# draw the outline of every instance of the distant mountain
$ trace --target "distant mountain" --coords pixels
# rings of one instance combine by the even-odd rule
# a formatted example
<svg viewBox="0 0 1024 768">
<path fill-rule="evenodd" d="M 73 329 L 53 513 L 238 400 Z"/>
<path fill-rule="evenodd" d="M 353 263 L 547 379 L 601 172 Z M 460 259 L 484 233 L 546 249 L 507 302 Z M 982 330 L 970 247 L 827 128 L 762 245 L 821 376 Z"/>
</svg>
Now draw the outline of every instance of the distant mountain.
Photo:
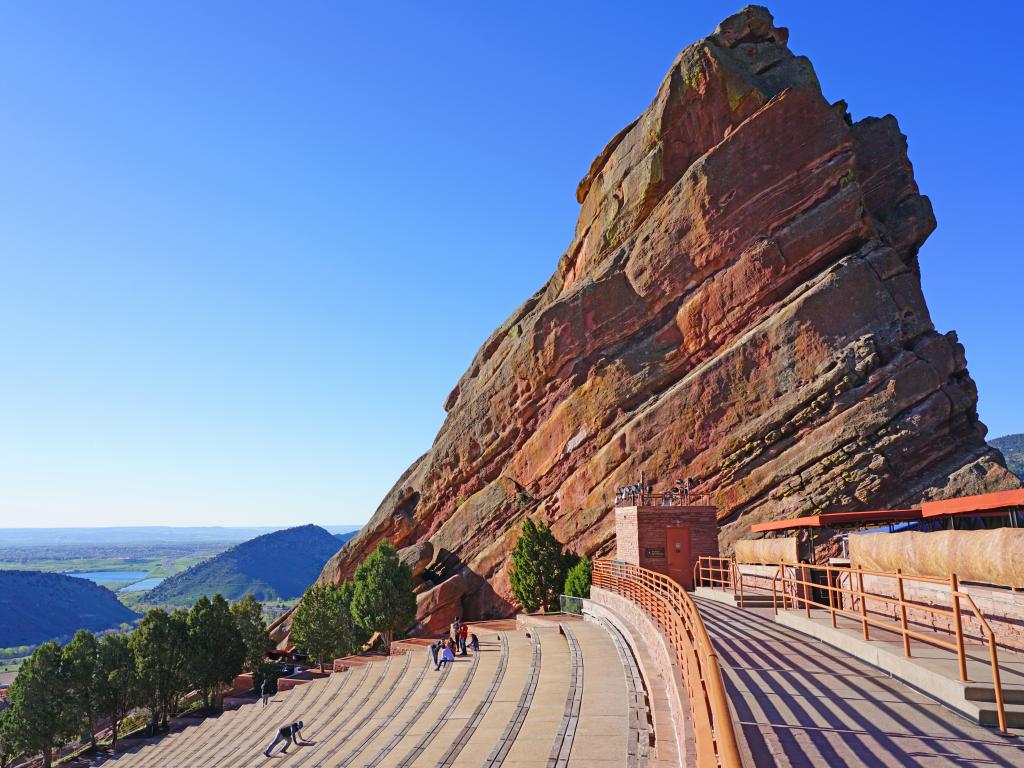
<svg viewBox="0 0 1024 768">
<path fill-rule="evenodd" d="M 78 545 L 173 544 L 218 542 L 239 543 L 267 533 L 283 530 L 279 527 L 232 527 L 210 526 L 203 527 L 171 526 L 136 526 L 132 527 L 35 528 L 0 528 L 0 543 L 5 547 L 35 546 Z M 360 526 L 324 526 L 331 534 L 342 534 L 358 531 Z"/>
<path fill-rule="evenodd" d="M 350 531 L 342 533 L 335 533 L 334 536 L 342 543 L 346 542 L 352 538 L 358 533 L 359 529 L 355 529 Z"/>
<path fill-rule="evenodd" d="M 263 535 L 237 545 L 212 558 L 167 579 L 144 595 L 144 602 L 151 605 L 189 606 L 202 595 L 210 596 L 219 592 L 230 600 L 238 599 L 250 592 L 260 601 L 288 600 L 300 596 L 317 578 L 327 560 L 337 552 L 342 544 L 336 536 L 315 525 L 305 525 Z"/>
<path fill-rule="evenodd" d="M 1024 434 L 1013 434 L 988 441 L 993 446 L 1000 450 L 1006 459 L 1008 468 L 1024 481 Z"/>
<path fill-rule="evenodd" d="M 98 631 L 117 628 L 123 623 L 131 623 L 138 615 L 120 603 L 113 592 L 88 580 L 54 573 L 13 570 L 0 570 L 0 647 L 38 644 L 50 640 L 67 640 L 80 628 Z"/>
</svg>

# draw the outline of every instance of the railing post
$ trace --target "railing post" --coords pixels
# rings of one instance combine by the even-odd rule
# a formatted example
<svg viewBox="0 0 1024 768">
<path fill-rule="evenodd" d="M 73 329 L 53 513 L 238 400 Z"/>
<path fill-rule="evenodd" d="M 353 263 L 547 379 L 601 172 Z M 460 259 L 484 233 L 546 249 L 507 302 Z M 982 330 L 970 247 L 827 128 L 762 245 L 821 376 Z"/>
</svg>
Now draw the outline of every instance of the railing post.
<svg viewBox="0 0 1024 768">
<path fill-rule="evenodd" d="M 863 580 L 863 572 L 861 566 L 857 566 L 857 588 L 860 600 L 860 611 L 862 618 L 862 626 L 863 636 L 865 640 L 869 640 L 869 631 L 867 619 L 867 610 L 866 603 Z"/>
<path fill-rule="evenodd" d="M 957 574 L 952 574 L 950 578 L 953 613 L 957 650 L 960 680 L 966 682 L 968 679 L 966 667 L 966 660 L 962 624 L 961 609 L 959 595 L 959 584 Z"/>
<path fill-rule="evenodd" d="M 900 603 L 900 613 L 903 643 L 905 656 L 911 657 L 910 644 L 910 639 L 908 633 L 907 608 L 906 605 L 903 579 L 901 569 L 897 567 L 896 572 L 898 595 Z"/>
<path fill-rule="evenodd" d="M 805 564 L 801 567 L 802 575 L 801 581 L 802 581 L 804 604 L 806 617 L 809 619 L 811 615 L 811 599 L 813 599 L 813 592 L 810 586 L 813 580 L 813 573 L 810 565 Z"/>
<path fill-rule="evenodd" d="M 835 609 L 835 597 L 834 588 L 835 584 L 833 580 L 833 572 L 830 570 L 826 572 L 826 577 L 828 590 L 829 606 L 831 617 L 831 624 L 833 629 L 837 628 L 836 614 Z"/>
</svg>

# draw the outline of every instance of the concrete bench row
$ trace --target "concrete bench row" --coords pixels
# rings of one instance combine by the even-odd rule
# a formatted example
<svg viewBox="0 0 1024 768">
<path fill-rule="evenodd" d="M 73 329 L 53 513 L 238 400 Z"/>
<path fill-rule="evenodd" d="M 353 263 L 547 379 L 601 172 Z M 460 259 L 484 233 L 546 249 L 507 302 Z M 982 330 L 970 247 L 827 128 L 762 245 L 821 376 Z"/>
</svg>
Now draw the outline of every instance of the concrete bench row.
<svg viewBox="0 0 1024 768">
<path fill-rule="evenodd" d="M 302 685 L 274 697 L 266 707 L 256 701 L 116 757 L 117 768 L 245 768 L 269 764 L 262 751 L 280 726 L 301 718 L 309 745 L 290 747 L 286 754 L 275 753 L 272 764 L 307 768 L 520 768 L 550 764 L 562 768 L 578 766 L 637 766 L 636 680 L 613 636 L 599 624 L 576 622 L 514 631 L 478 629 L 482 650 L 437 672 L 425 649 L 366 663 Z"/>
</svg>

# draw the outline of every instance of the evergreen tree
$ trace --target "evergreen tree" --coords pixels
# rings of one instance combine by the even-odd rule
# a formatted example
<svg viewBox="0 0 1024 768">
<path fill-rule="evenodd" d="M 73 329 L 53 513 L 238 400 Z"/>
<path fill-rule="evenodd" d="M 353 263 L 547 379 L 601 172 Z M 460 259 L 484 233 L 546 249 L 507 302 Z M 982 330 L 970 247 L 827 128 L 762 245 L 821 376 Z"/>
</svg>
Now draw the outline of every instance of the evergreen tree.
<svg viewBox="0 0 1024 768">
<path fill-rule="evenodd" d="M 348 647 L 343 653 L 343 655 L 349 655 L 358 653 L 361 649 L 369 640 L 372 634 L 359 625 L 353 620 L 352 625 L 352 630 Z M 350 617 L 352 616 L 351 607 L 355 592 L 355 584 L 351 581 L 345 581 L 338 585 L 338 590 L 346 611 Z"/>
<path fill-rule="evenodd" d="M 130 644 L 134 655 L 140 683 L 141 701 L 151 710 L 151 724 L 166 727 L 169 715 L 187 686 L 186 672 L 188 632 L 188 612 L 177 610 L 169 614 L 162 609 L 150 609 L 130 637 Z"/>
<path fill-rule="evenodd" d="M 21 749 L 13 711 L 6 707 L 0 710 L 0 768 L 6 768 L 13 759 L 19 756 Z"/>
<path fill-rule="evenodd" d="M 17 676 L 10 689 L 12 727 L 16 730 L 21 748 L 29 754 L 42 753 L 45 768 L 50 768 L 54 749 L 75 733 L 75 723 L 70 726 L 66 712 L 67 682 L 60 646 L 54 642 L 43 643 L 21 666 Z"/>
<path fill-rule="evenodd" d="M 243 664 L 243 669 L 254 672 L 258 669 L 265 658 L 267 649 L 271 644 L 267 629 L 267 625 L 262 612 L 262 606 L 250 592 L 242 599 L 232 604 L 231 611 L 242 638 L 245 649 L 245 656 Z"/>
<path fill-rule="evenodd" d="M 345 654 L 351 645 L 352 620 L 339 589 L 333 585 L 314 584 L 306 590 L 293 616 L 291 631 L 291 637 L 296 646 L 317 660 L 323 673 L 325 659 Z"/>
<path fill-rule="evenodd" d="M 70 727 L 75 727 L 78 733 L 87 733 L 92 747 L 96 747 L 95 730 L 97 715 L 97 681 L 99 658 L 99 643 L 94 634 L 86 629 L 80 629 L 62 650 L 62 663 L 65 669 L 67 685 L 66 713 Z"/>
<path fill-rule="evenodd" d="M 568 570 L 564 590 L 564 594 L 583 598 L 589 598 L 592 578 L 592 568 L 590 560 L 586 557 L 582 557 Z"/>
<path fill-rule="evenodd" d="M 211 600 L 205 596 L 196 601 L 188 615 L 188 679 L 191 685 L 202 692 L 204 707 L 210 707 L 212 695 L 221 684 L 230 684 L 241 671 L 246 653 L 245 645 L 238 625 L 227 601 L 221 594 L 217 593 Z"/>
<path fill-rule="evenodd" d="M 414 622 L 416 615 L 416 601 L 411 567 L 401 561 L 394 547 L 386 541 L 381 541 L 376 548 L 356 569 L 353 580 L 354 588 L 351 605 L 352 616 L 356 624 L 369 632 L 380 632 L 385 649 L 389 649 L 395 631 L 406 629 Z"/>
<path fill-rule="evenodd" d="M 550 611 L 557 610 L 559 593 L 565 582 L 567 560 L 571 555 L 563 551 L 562 546 L 545 523 L 535 524 L 529 517 L 523 521 L 522 533 L 513 551 L 510 579 L 513 595 L 529 614 L 541 608 Z"/>
<path fill-rule="evenodd" d="M 129 640 L 128 635 L 112 633 L 103 636 L 99 643 L 97 686 L 97 706 L 100 714 L 110 719 L 112 731 L 111 753 L 116 753 L 118 730 L 120 723 L 138 702 L 140 685 L 135 659 Z"/>
</svg>

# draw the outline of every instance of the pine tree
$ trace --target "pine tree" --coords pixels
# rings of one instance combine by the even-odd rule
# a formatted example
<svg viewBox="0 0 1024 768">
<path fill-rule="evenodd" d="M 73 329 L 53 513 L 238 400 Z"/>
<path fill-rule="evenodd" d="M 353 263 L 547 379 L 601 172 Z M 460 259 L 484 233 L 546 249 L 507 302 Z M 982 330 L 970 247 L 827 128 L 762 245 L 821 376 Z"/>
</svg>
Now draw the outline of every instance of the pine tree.
<svg viewBox="0 0 1024 768">
<path fill-rule="evenodd" d="M 85 629 L 80 629 L 62 650 L 62 659 L 68 684 L 66 713 L 69 719 L 69 727 L 75 727 L 79 733 L 87 732 L 91 744 L 95 749 L 96 741 L 94 732 L 98 713 L 96 697 L 99 643 L 93 633 Z"/>
<path fill-rule="evenodd" d="M 385 650 L 389 649 L 395 631 L 404 630 L 414 622 L 416 615 L 416 601 L 412 573 L 408 565 L 401 561 L 394 547 L 386 541 L 381 541 L 376 548 L 356 569 L 353 580 L 354 588 L 351 606 L 352 616 L 356 624 L 368 632 L 380 632 Z"/>
<path fill-rule="evenodd" d="M 62 663 L 62 650 L 56 642 L 43 643 L 21 666 L 17 676 L 10 689 L 11 714 L 21 747 L 29 754 L 42 753 L 45 768 L 51 768 L 53 749 L 75 734 L 75 724 L 70 724 L 66 713 L 67 683 L 66 671 Z"/>
<path fill-rule="evenodd" d="M 255 672 L 266 657 L 266 650 L 271 644 L 267 629 L 267 625 L 262 612 L 262 606 L 250 592 L 242 599 L 232 604 L 231 611 L 242 638 L 245 649 L 245 655 L 243 669 Z"/>
<path fill-rule="evenodd" d="M 325 660 L 346 653 L 351 644 L 352 619 L 339 589 L 333 585 L 314 584 L 306 590 L 294 614 L 291 631 L 292 639 L 296 646 L 317 660 L 323 673 Z"/>
<path fill-rule="evenodd" d="M 211 600 L 205 596 L 196 601 L 188 615 L 188 679 L 191 685 L 202 692 L 204 707 L 210 707 L 212 696 L 221 684 L 230 684 L 241 671 L 246 653 L 245 645 L 237 623 L 228 603 L 222 595 L 217 592 Z"/>
<path fill-rule="evenodd" d="M 130 644 L 134 654 L 139 678 L 142 701 L 151 711 L 151 722 L 154 727 L 158 724 L 166 727 L 171 712 L 187 686 L 186 666 L 189 661 L 187 657 L 188 627 L 188 612 L 177 610 L 169 614 L 162 609 L 152 609 L 144 616 L 137 629 L 130 635 Z"/>
<path fill-rule="evenodd" d="M 348 655 L 358 653 L 369 640 L 372 634 L 356 623 L 353 618 L 350 639 L 347 649 L 344 650 L 343 655 Z M 337 588 L 339 592 L 340 598 L 344 605 L 347 613 L 352 617 L 352 612 L 351 607 L 355 592 L 355 584 L 351 581 L 346 581 L 339 584 Z"/>
<path fill-rule="evenodd" d="M 564 594 L 584 598 L 589 598 L 592 578 L 592 567 L 589 558 L 584 556 L 574 565 L 568 570 L 565 583 Z"/>
<path fill-rule="evenodd" d="M 14 714 L 11 708 L 0 709 L 0 768 L 6 768 L 13 759 L 19 756 L 21 751 L 18 730 L 15 726 Z"/>
<path fill-rule="evenodd" d="M 529 517 L 523 521 L 522 533 L 513 551 L 510 579 L 513 595 L 527 613 L 532 613 L 541 608 L 550 611 L 557 610 L 559 593 L 565 582 L 567 553 L 563 552 L 562 546 L 545 523 L 535 524 Z"/>
<path fill-rule="evenodd" d="M 111 754 L 116 752 L 118 728 L 122 720 L 139 701 L 140 683 L 134 656 L 127 635 L 112 633 L 103 636 L 99 643 L 99 659 L 97 679 L 97 703 L 99 712 L 110 719 L 112 731 Z"/>
</svg>

